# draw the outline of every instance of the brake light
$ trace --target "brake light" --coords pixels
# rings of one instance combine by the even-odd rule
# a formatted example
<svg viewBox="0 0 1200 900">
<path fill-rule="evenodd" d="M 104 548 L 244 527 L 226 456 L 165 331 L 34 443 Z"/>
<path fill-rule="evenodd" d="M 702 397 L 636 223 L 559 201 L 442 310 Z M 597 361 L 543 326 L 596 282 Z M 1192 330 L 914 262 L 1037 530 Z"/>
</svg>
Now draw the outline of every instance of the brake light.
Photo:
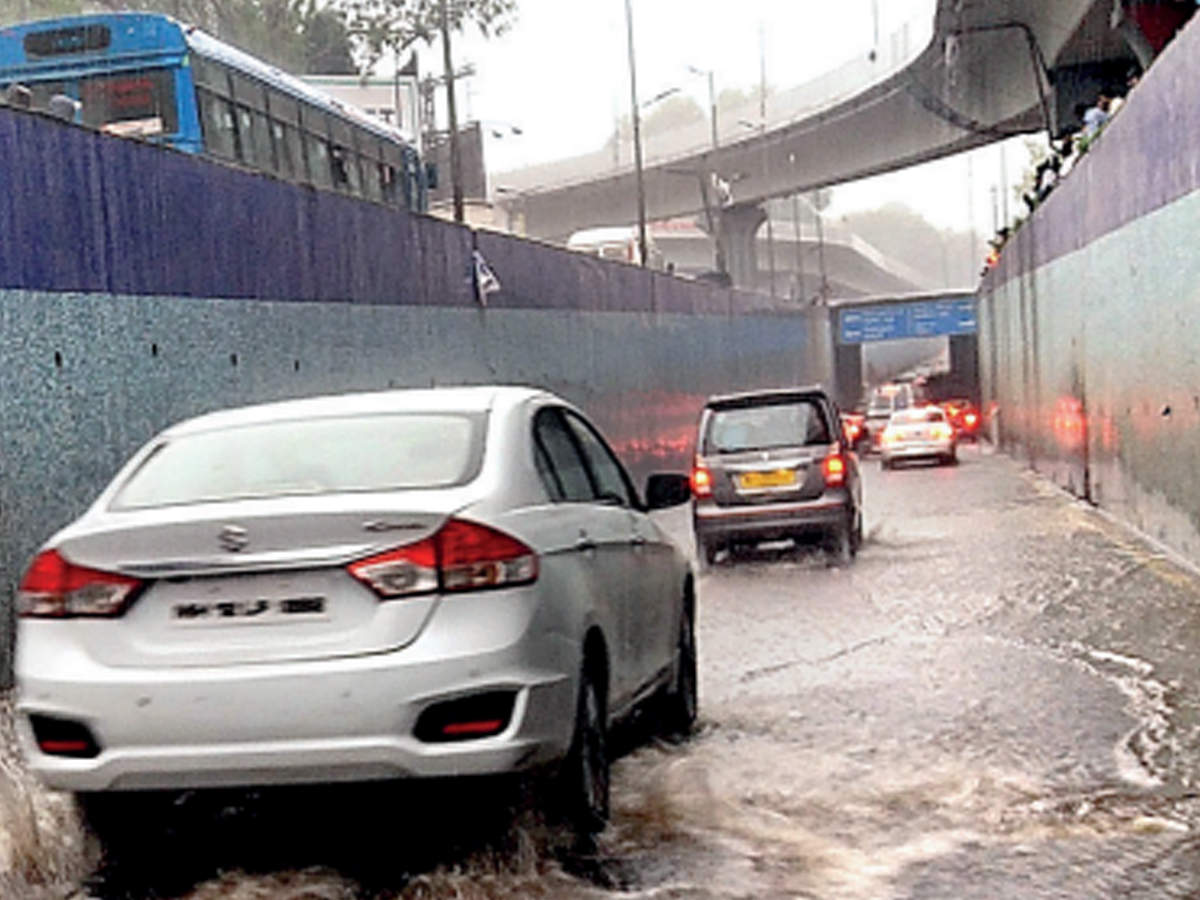
<svg viewBox="0 0 1200 900">
<path fill-rule="evenodd" d="M 691 486 L 694 497 L 708 497 L 712 495 L 713 491 L 713 482 L 711 471 L 706 467 L 698 463 L 692 468 L 691 479 Z"/>
<path fill-rule="evenodd" d="M 435 534 L 413 544 L 393 549 L 353 563 L 347 567 L 350 574 L 368 586 L 384 600 L 443 591 L 466 591 L 519 585 L 534 582 L 539 574 L 536 552 L 522 542 L 489 526 L 452 518 Z"/>
<path fill-rule="evenodd" d="M 143 582 L 135 578 L 76 565 L 67 560 L 57 550 L 51 549 L 38 554 L 23 577 L 17 592 L 17 611 L 20 616 L 34 618 L 113 617 L 121 615 L 143 587 Z"/>
<path fill-rule="evenodd" d="M 934 424 L 931 428 L 931 434 L 934 439 L 948 439 L 953 436 L 953 432 L 950 426 L 943 422 L 939 422 Z"/>
<path fill-rule="evenodd" d="M 825 458 L 822 465 L 822 469 L 826 486 L 831 487 L 841 486 L 845 483 L 846 465 L 845 460 L 840 454 L 832 453 Z"/>
<path fill-rule="evenodd" d="M 965 424 L 968 426 L 973 426 L 977 423 L 978 419 L 975 413 L 966 413 L 964 417 Z"/>
</svg>

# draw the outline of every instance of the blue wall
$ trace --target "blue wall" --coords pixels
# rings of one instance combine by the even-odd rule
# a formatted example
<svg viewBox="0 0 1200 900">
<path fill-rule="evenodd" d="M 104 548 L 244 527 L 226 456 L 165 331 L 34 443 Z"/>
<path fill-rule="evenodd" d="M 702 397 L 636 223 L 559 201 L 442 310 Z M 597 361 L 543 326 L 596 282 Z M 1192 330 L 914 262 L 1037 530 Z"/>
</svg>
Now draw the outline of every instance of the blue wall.
<svg viewBox="0 0 1200 900">
<path fill-rule="evenodd" d="M 1003 250 L 999 266 L 985 279 L 980 292 L 981 332 L 980 361 L 987 394 L 999 406 L 1000 435 L 1010 450 L 1072 491 L 1104 507 L 1200 564 L 1200 287 L 1200 143 L 1200 107 L 1194 99 L 1200 79 L 1200 23 L 1193 23 L 1170 44 L 1087 154 Z"/>
<path fill-rule="evenodd" d="M 0 413 L 5 429 L 0 461 L 0 566 L 9 591 L 35 546 L 78 513 L 130 452 L 168 422 L 216 408 L 255 401 L 350 390 L 452 383 L 511 382 L 545 385 L 589 409 L 640 476 L 654 468 L 686 468 L 696 414 L 707 393 L 820 379 L 826 370 L 828 333 L 825 320 L 768 299 L 697 284 L 495 233 L 480 232 L 281 182 L 188 156 L 94 133 L 0 107 Z M 478 248 L 502 284 L 481 308 L 472 287 L 471 253 Z"/>
</svg>

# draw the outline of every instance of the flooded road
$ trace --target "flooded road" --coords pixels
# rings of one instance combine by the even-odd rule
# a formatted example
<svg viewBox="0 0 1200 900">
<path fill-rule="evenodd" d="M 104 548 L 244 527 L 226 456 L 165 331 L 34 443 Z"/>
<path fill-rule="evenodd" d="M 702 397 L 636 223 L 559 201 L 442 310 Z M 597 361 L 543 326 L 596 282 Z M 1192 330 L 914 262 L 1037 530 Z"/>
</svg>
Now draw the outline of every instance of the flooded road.
<svg viewBox="0 0 1200 900">
<path fill-rule="evenodd" d="M 614 818 L 596 846 L 582 849 L 516 798 L 498 799 L 470 788 L 418 797 L 384 790 L 342 791 L 276 805 L 238 800 L 194 820 L 190 829 L 128 854 L 121 870 L 96 872 L 97 848 L 79 832 L 70 803 L 29 783 L 9 749 L 0 752 L 0 897 L 376 898 L 413 897 L 928 898 L 1172 898 L 1200 893 L 1200 793 L 1193 785 L 1200 748 L 1200 695 L 1194 675 L 1200 632 L 1200 581 L 1154 548 L 1006 460 L 967 446 L 960 467 L 883 470 L 866 460 L 867 542 L 853 566 L 833 569 L 807 550 L 765 549 L 719 564 L 699 582 L 701 724 L 696 737 L 681 745 L 642 741 L 634 728 L 614 772 Z M 688 542 L 686 509 L 663 521 Z"/>
</svg>

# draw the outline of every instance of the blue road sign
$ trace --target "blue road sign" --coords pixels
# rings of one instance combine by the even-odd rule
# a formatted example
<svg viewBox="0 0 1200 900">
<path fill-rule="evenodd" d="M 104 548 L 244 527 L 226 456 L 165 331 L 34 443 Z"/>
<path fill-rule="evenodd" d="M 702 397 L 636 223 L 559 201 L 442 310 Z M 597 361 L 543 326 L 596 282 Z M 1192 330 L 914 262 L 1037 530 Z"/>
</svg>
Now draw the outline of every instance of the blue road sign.
<svg viewBox="0 0 1200 900">
<path fill-rule="evenodd" d="M 843 309 L 839 313 L 839 343 L 853 344 L 900 339 L 969 334 L 977 332 L 976 304 L 974 295 L 954 298 L 894 303 Z"/>
</svg>

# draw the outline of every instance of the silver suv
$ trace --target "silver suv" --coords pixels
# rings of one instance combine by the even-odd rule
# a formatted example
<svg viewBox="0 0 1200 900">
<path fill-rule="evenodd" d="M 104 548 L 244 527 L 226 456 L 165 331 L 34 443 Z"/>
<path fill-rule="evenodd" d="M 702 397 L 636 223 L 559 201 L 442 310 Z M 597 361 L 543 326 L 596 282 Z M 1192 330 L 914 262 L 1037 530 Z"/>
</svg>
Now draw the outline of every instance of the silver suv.
<svg viewBox="0 0 1200 900">
<path fill-rule="evenodd" d="M 821 538 L 834 561 L 846 563 L 855 555 L 862 539 L 861 485 L 857 458 L 846 441 L 836 407 L 822 388 L 811 387 L 770 390 L 709 398 L 701 416 L 692 476 L 694 533 L 700 562 L 711 565 L 722 550 L 769 540 Z"/>
</svg>

